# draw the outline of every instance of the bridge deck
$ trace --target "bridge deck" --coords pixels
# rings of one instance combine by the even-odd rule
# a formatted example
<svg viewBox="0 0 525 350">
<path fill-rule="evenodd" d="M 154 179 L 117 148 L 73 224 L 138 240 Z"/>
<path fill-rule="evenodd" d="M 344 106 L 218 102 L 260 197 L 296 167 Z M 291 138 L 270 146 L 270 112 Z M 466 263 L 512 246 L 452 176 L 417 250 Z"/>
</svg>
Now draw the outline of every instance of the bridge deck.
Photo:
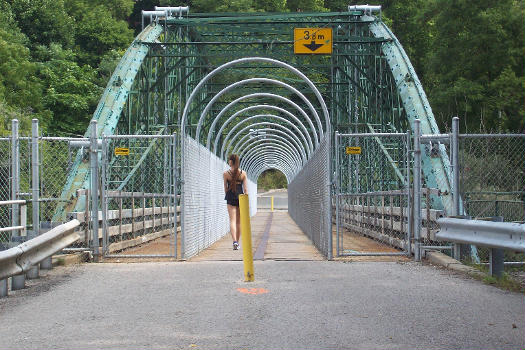
<svg viewBox="0 0 525 350">
<path fill-rule="evenodd" d="M 264 260 L 324 260 L 323 256 L 290 217 L 286 211 L 275 211 L 273 212 L 260 210 L 255 216 L 251 218 L 252 246 L 255 260 L 262 255 Z M 233 251 L 231 237 L 229 234 L 193 258 L 189 261 L 209 261 L 228 260 L 233 261 L 242 260 L 242 250 L 237 251 Z M 265 239 L 264 234 L 268 228 L 266 248 L 264 248 Z M 257 249 L 259 249 L 260 254 L 256 254 Z"/>
</svg>

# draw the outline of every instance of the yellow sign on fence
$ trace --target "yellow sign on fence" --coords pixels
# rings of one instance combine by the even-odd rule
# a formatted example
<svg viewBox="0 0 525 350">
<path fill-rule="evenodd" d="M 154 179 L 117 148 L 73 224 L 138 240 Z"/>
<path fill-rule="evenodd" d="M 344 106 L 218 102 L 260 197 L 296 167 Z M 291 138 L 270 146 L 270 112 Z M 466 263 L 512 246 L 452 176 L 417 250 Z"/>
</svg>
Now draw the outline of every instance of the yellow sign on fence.
<svg viewBox="0 0 525 350">
<path fill-rule="evenodd" d="M 114 149 L 114 154 L 117 156 L 127 156 L 131 153 L 130 152 L 129 148 L 118 147 Z"/>
<path fill-rule="evenodd" d="M 294 54 L 332 54 L 332 28 L 294 28 Z"/>
<path fill-rule="evenodd" d="M 349 155 L 356 155 L 361 154 L 361 147 L 346 147 L 346 154 Z"/>
</svg>

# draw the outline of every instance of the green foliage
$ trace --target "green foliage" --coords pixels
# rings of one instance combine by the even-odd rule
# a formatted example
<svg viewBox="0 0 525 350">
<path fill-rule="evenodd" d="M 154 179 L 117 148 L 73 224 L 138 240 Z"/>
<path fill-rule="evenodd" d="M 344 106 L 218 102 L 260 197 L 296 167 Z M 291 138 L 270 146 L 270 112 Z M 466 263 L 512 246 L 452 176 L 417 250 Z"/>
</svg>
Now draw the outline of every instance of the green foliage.
<svg viewBox="0 0 525 350">
<path fill-rule="evenodd" d="M 285 175 L 281 172 L 274 169 L 270 169 L 263 172 L 259 177 L 257 181 L 258 188 L 266 190 L 273 189 L 287 188 L 287 181 Z"/>
<path fill-rule="evenodd" d="M 53 111 L 53 117 L 50 123 L 51 129 L 61 132 L 71 133 L 81 135 L 85 133 L 85 127 L 89 122 L 92 112 L 95 108 L 102 90 L 96 83 L 97 78 L 96 71 L 88 65 L 80 66 L 74 61 L 75 57 L 74 53 L 70 50 L 63 50 L 58 44 L 52 44 L 47 53 L 49 56 L 47 60 L 39 65 L 39 70 L 38 74 L 45 86 L 45 94 L 43 100 L 45 107 Z"/>
<path fill-rule="evenodd" d="M 525 39 L 523 29 L 524 1 L 504 0 L 495 2 L 487 0 L 473 2 L 465 0 L 457 1 L 437 0 L 427 9 L 432 13 L 431 50 L 427 51 L 424 64 L 423 81 L 429 95 L 435 114 L 443 121 L 455 115 L 461 116 L 466 129 L 478 129 L 482 124 L 486 129 L 514 130 L 523 130 L 525 123 L 523 116 L 525 115 L 523 84 L 525 78 L 524 65 Z"/>
<path fill-rule="evenodd" d="M 14 0 L 10 1 L 0 0 L 0 134 L 5 134 L 10 127 L 11 119 L 16 118 L 21 121 L 21 133 L 30 132 L 30 118 L 39 118 L 42 130 L 52 133 L 84 134 L 86 128 L 103 89 L 122 54 L 132 41 L 133 33 L 126 21 L 134 6 L 134 0 Z"/>
<path fill-rule="evenodd" d="M 155 5 L 190 6 L 191 12 L 283 12 L 346 11 L 348 4 L 363 3 L 358 1 L 328 0 L 190 0 L 186 1 L 128 0 L 0 0 L 0 133 L 10 123 L 8 119 L 15 115 L 22 119 L 39 118 L 43 125 L 48 124 L 51 132 L 83 133 L 100 95 L 122 54 L 133 40 L 133 30 L 140 31 L 140 10 L 153 9 Z M 383 18 L 399 39 L 412 62 L 423 84 L 440 127 L 446 127 L 452 116 L 460 116 L 463 130 L 523 131 L 525 126 L 525 33 L 523 22 L 525 15 L 525 0 L 476 1 L 462 0 L 379 0 L 375 3 L 383 5 Z"/>
<path fill-rule="evenodd" d="M 65 47 L 69 47 L 73 44 L 74 36 L 73 20 L 66 11 L 63 0 L 12 0 L 12 10 L 17 22 L 18 27 L 29 39 L 28 43 L 30 48 L 33 48 L 37 45 L 49 45 L 52 43 L 58 43 Z"/>
<path fill-rule="evenodd" d="M 80 61 L 88 64 L 92 66 L 98 66 L 103 55 L 112 50 L 121 50 L 127 48 L 133 39 L 133 31 L 129 28 L 126 22 L 117 20 L 113 17 L 106 6 L 100 5 L 92 7 L 88 10 L 80 12 L 76 20 L 77 33 L 75 41 L 78 49 Z"/>
<path fill-rule="evenodd" d="M 4 101 L 0 100 L 0 137 L 5 137 L 10 135 L 11 125 L 11 121 L 14 119 L 18 119 L 19 123 L 19 130 L 20 134 L 25 135 L 29 135 L 31 131 L 31 125 L 32 113 L 29 111 L 24 111 L 10 106 Z"/>
</svg>

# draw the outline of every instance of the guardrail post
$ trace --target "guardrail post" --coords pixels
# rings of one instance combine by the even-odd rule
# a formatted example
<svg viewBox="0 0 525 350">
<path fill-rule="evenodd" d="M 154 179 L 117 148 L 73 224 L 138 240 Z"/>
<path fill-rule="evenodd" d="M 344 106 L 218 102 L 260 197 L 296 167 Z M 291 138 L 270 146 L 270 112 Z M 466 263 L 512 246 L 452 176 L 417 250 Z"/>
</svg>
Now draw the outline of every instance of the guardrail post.
<svg viewBox="0 0 525 350">
<path fill-rule="evenodd" d="M 414 243 L 415 241 L 414 256 L 416 262 L 421 260 L 420 244 L 421 224 L 421 146 L 420 148 L 421 142 L 420 120 L 416 119 L 414 122 L 414 164 L 413 168 L 414 190 L 414 214 L 413 218 L 414 222 L 413 226 L 414 230 Z"/>
<path fill-rule="evenodd" d="M 460 206 L 459 183 L 460 178 L 459 169 L 459 118 L 455 116 L 452 120 L 451 149 L 452 157 L 452 165 L 451 163 L 452 171 L 452 187 L 453 207 L 453 211 L 452 215 L 456 216 L 460 216 Z M 453 247 L 453 256 L 456 260 L 460 260 L 461 254 L 460 244 L 455 243 Z"/>
<path fill-rule="evenodd" d="M 502 277 L 504 270 L 504 250 L 497 248 L 491 248 L 489 254 L 489 272 L 491 276 L 495 276 L 499 278 Z M 497 222 L 503 222 L 503 216 L 496 216 L 492 218 L 492 221 Z"/>
<path fill-rule="evenodd" d="M 239 197 L 240 215 L 242 248 L 243 252 L 244 270 L 245 282 L 253 282 L 254 280 L 253 253 L 252 252 L 251 229 L 249 207 L 249 200 L 248 195 L 242 193 Z"/>
<path fill-rule="evenodd" d="M 6 279 L 0 280 L 0 297 L 4 297 L 8 295 L 8 288 L 7 277 Z"/>
<path fill-rule="evenodd" d="M 11 289 L 12 291 L 19 290 L 25 288 L 25 277 L 26 277 L 24 273 L 22 273 L 22 274 L 14 276 L 11 277 Z"/>
<path fill-rule="evenodd" d="M 18 120 L 14 119 L 12 120 L 11 141 L 11 200 L 18 200 L 19 187 L 20 169 L 19 164 L 19 124 Z M 12 226 L 19 226 L 19 204 L 12 204 Z M 16 231 L 12 231 L 12 236 L 19 236 L 18 230 L 14 230 Z"/>
<path fill-rule="evenodd" d="M 90 154 L 91 198 L 92 204 L 91 208 L 92 234 L 92 244 L 94 260 L 98 262 L 99 256 L 99 242 L 98 233 L 99 229 L 98 206 L 98 197 L 99 193 L 98 188 L 98 156 L 97 133 L 97 120 L 92 120 L 90 124 Z"/>
</svg>

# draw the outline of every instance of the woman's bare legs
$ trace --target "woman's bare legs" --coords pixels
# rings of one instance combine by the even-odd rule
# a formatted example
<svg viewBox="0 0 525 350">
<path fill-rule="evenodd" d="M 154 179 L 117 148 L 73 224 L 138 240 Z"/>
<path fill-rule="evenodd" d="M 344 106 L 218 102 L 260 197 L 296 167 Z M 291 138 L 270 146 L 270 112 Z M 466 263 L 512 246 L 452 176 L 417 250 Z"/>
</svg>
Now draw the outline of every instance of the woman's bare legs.
<svg viewBox="0 0 525 350">
<path fill-rule="evenodd" d="M 232 238 L 233 242 L 237 241 L 238 243 L 237 232 L 237 221 L 238 207 L 233 206 L 228 204 L 227 207 L 229 216 L 230 226 L 230 231 Z"/>
<path fill-rule="evenodd" d="M 240 208 L 238 207 L 233 207 L 235 208 L 236 216 L 236 237 L 235 241 L 239 242 L 241 235 L 240 218 Z"/>
</svg>

